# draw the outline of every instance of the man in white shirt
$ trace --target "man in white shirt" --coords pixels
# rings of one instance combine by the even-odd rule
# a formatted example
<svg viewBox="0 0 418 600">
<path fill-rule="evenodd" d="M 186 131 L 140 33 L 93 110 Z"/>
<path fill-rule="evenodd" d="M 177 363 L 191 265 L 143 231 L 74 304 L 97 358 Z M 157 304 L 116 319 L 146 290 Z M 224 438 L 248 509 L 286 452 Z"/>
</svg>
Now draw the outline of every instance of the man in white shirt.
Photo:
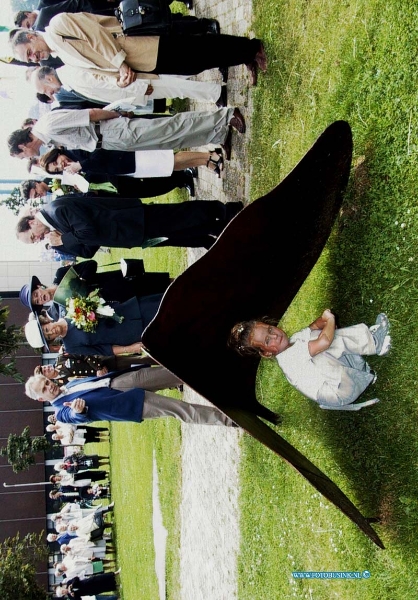
<svg viewBox="0 0 418 600">
<path fill-rule="evenodd" d="M 114 71 L 104 71 L 96 69 L 81 69 L 69 65 L 65 65 L 56 70 L 52 67 L 44 66 L 34 70 L 31 77 L 31 82 L 39 94 L 43 94 L 53 99 L 55 94 L 63 88 L 68 91 L 73 91 L 79 95 L 95 101 L 110 104 L 116 101 L 124 101 L 136 106 L 145 106 L 149 100 L 168 98 L 186 98 L 217 103 L 225 105 L 225 93 L 221 98 L 222 86 L 216 82 L 198 81 L 172 75 L 155 75 L 147 73 L 135 73 L 135 80 L 127 87 L 121 88 L 118 84 L 118 73 Z"/>
<path fill-rule="evenodd" d="M 42 116 L 31 130 L 17 130 L 10 135 L 8 139 L 10 154 L 24 159 L 37 154 L 41 145 L 45 144 L 92 152 L 99 148 L 110 150 L 132 151 L 143 150 L 172 150 L 178 148 L 194 147 L 210 144 L 222 144 L 227 141 L 230 127 L 241 133 L 245 133 L 245 124 L 243 116 L 237 108 L 220 108 L 214 111 L 189 112 L 179 113 L 171 117 L 151 118 L 127 118 L 124 113 L 95 108 L 78 110 L 63 110 L 52 111 Z"/>
</svg>

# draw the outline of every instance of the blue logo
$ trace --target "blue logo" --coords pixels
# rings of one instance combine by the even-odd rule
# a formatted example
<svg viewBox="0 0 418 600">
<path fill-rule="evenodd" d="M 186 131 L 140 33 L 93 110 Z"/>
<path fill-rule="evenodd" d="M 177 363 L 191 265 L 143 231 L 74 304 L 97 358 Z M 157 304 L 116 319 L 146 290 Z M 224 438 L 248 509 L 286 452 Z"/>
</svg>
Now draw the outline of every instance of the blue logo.
<svg viewBox="0 0 418 600">
<path fill-rule="evenodd" d="M 337 571 L 333 572 L 319 571 L 318 572 L 312 571 L 298 571 L 292 572 L 292 576 L 296 579 L 363 579 L 361 578 L 367 579 L 371 577 L 371 573 L 367 570 L 361 571 Z"/>
</svg>

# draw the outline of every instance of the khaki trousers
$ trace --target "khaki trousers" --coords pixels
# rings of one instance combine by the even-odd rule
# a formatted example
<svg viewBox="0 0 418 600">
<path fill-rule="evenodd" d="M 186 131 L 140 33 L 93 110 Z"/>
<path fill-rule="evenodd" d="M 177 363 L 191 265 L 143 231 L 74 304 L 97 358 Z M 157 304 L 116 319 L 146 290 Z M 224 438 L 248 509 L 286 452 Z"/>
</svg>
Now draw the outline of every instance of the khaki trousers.
<svg viewBox="0 0 418 600">
<path fill-rule="evenodd" d="M 137 387 L 145 389 L 145 395 L 142 419 L 153 419 L 165 417 L 174 417 L 184 422 L 205 425 L 222 425 L 232 427 L 237 426 L 234 422 L 216 408 L 180 401 L 154 393 L 154 391 L 180 385 L 182 381 L 162 366 L 157 367 L 147 367 L 115 377 L 111 383 L 111 388 L 123 391 Z"/>
<path fill-rule="evenodd" d="M 145 392 L 145 398 L 142 419 L 153 419 L 163 417 L 174 417 L 186 423 L 190 423 L 204 425 L 222 425 L 230 427 L 236 427 L 236 425 L 232 420 L 217 409 L 211 407 L 179 401 L 150 392 Z"/>
<path fill-rule="evenodd" d="M 124 391 L 134 388 L 141 388 L 147 391 L 155 391 L 172 387 L 176 387 L 184 382 L 182 381 L 162 366 L 156 366 L 154 367 L 145 367 L 138 370 L 122 374 L 113 378 L 110 385 L 111 388 Z"/>
</svg>

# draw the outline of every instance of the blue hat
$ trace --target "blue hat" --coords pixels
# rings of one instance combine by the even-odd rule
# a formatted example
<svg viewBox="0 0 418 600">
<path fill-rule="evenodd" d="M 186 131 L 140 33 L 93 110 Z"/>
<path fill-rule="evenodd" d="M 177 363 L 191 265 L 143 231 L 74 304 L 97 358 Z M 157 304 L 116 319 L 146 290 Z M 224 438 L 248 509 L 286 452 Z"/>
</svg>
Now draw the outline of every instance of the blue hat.
<svg viewBox="0 0 418 600">
<path fill-rule="evenodd" d="M 42 306 L 38 305 L 32 305 L 31 295 L 36 288 L 42 284 L 40 280 L 36 276 L 32 276 L 30 285 L 24 285 L 21 289 L 19 293 L 19 298 L 22 304 L 28 308 L 32 311 L 38 313 L 42 310 Z"/>
</svg>

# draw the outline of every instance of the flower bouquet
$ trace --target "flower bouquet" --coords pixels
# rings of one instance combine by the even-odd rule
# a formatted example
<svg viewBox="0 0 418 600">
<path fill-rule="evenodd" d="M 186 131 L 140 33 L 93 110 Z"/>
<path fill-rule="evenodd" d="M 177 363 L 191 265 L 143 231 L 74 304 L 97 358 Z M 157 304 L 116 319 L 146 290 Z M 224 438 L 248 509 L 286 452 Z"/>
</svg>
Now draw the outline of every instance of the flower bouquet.
<svg viewBox="0 0 418 600">
<path fill-rule="evenodd" d="M 107 317 L 115 320 L 120 324 L 125 317 L 117 315 L 112 307 L 106 305 L 105 300 L 99 296 L 99 290 L 97 289 L 88 294 L 86 297 L 82 297 L 78 294 L 66 300 L 66 306 L 67 310 L 66 315 L 77 328 L 89 333 L 95 332 L 98 323 L 98 319 L 102 317 Z"/>
<path fill-rule="evenodd" d="M 62 184 L 62 182 L 60 179 L 56 179 L 54 178 L 49 186 L 52 192 L 57 196 L 65 195 L 70 194 L 76 191 L 73 186 L 69 185 Z"/>
</svg>

